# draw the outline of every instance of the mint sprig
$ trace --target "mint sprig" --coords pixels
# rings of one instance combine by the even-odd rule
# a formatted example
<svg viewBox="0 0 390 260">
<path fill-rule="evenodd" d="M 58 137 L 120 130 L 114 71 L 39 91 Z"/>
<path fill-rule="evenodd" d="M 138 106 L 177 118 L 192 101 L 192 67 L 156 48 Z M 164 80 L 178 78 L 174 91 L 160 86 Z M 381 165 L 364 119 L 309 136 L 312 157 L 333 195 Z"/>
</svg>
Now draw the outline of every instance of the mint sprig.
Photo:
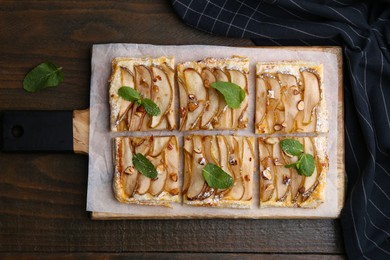
<svg viewBox="0 0 390 260">
<path fill-rule="evenodd" d="M 42 90 L 49 87 L 56 87 L 62 82 L 64 78 L 63 74 L 62 67 L 59 67 L 54 64 L 50 62 L 45 62 L 40 64 L 31 70 L 25 77 L 23 81 L 23 87 L 26 91 L 34 93 Z"/>
<path fill-rule="evenodd" d="M 208 163 L 202 170 L 202 174 L 207 183 L 209 187 L 219 189 L 225 189 L 231 187 L 233 184 L 233 178 L 219 167 L 217 165 L 210 163 Z"/>
<path fill-rule="evenodd" d="M 230 82 L 228 82 L 218 81 L 213 83 L 210 85 L 223 95 L 226 102 L 229 107 L 235 109 L 239 108 L 240 105 L 245 98 L 246 95 L 243 89 L 238 85 L 234 83 Z"/>
<path fill-rule="evenodd" d="M 136 153 L 138 154 L 133 155 L 132 160 L 134 166 L 136 170 L 137 170 L 143 175 L 149 178 L 153 178 L 151 179 L 157 178 L 158 174 L 156 169 L 152 163 L 143 155 L 140 153 Z"/>
<path fill-rule="evenodd" d="M 284 139 L 279 143 L 283 151 L 288 154 L 294 156 L 298 156 L 298 161 L 294 163 L 285 165 L 286 168 L 291 168 L 295 167 L 299 175 L 303 175 L 307 177 L 311 176 L 313 173 L 315 169 L 315 163 L 313 155 L 309 154 L 303 152 L 304 148 L 302 144 L 296 140 L 292 139 Z"/>
<path fill-rule="evenodd" d="M 154 116 L 158 116 L 161 112 L 157 104 L 152 101 L 152 100 L 147 98 L 143 98 L 141 94 L 136 90 L 133 88 L 126 86 L 122 86 L 118 91 L 118 95 L 122 98 L 128 101 L 135 102 L 137 106 L 142 106 L 149 115 Z"/>
</svg>

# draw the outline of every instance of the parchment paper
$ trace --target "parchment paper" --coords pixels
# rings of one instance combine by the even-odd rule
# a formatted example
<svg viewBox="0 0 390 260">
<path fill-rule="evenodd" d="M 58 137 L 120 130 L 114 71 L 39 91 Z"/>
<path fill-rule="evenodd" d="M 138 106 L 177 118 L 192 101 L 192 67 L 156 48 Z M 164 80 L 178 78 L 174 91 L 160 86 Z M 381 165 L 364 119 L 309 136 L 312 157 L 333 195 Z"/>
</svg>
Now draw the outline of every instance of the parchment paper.
<svg viewBox="0 0 390 260">
<path fill-rule="evenodd" d="M 233 218 L 259 218 L 272 216 L 279 217 L 337 217 L 339 213 L 337 205 L 338 201 L 337 178 L 337 131 L 338 71 L 336 55 L 332 53 L 308 50 L 298 51 L 270 48 L 245 48 L 197 45 L 177 46 L 161 46 L 141 44 L 101 44 L 93 45 L 90 106 L 89 167 L 87 205 L 87 211 L 127 214 L 141 218 L 160 217 L 165 218 L 210 217 L 222 215 Z M 175 57 L 175 63 L 192 60 L 199 60 L 207 57 L 224 58 L 233 55 L 245 56 L 250 58 L 249 90 L 249 105 L 248 112 L 249 124 L 247 130 L 236 131 L 238 135 L 255 136 L 253 122 L 255 106 L 254 87 L 255 63 L 261 61 L 274 61 L 299 60 L 316 62 L 324 64 L 324 76 L 323 81 L 329 116 L 329 135 L 328 142 L 329 170 L 326 183 L 326 201 L 316 209 L 284 208 L 270 208 L 260 209 L 258 196 L 259 182 L 258 172 L 254 172 L 253 203 L 251 209 L 225 209 L 187 206 L 180 203 L 172 204 L 173 208 L 122 204 L 113 197 L 112 183 L 113 173 L 112 146 L 112 138 L 116 136 L 135 135 L 134 133 L 110 133 L 109 126 L 108 80 L 111 73 L 111 61 L 114 57 L 171 56 Z M 138 135 L 176 135 L 181 141 L 183 134 L 177 131 L 150 131 L 135 134 Z M 196 131 L 203 134 L 232 133 L 231 131 Z M 258 150 L 256 146 L 256 155 L 255 166 L 258 166 Z"/>
</svg>

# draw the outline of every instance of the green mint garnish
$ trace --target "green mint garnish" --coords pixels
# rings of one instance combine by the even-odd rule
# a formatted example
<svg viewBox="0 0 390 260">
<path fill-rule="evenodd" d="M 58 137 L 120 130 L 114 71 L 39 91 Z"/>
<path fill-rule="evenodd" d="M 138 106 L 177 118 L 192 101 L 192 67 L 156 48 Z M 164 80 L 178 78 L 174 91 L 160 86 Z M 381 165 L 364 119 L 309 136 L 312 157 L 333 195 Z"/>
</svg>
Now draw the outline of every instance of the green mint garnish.
<svg viewBox="0 0 390 260">
<path fill-rule="evenodd" d="M 26 91 L 31 92 L 37 92 L 49 87 L 56 87 L 62 82 L 64 78 L 63 74 L 62 67 L 58 67 L 50 62 L 45 62 L 40 64 L 30 71 L 25 77 L 23 83 L 23 87 Z"/>
<path fill-rule="evenodd" d="M 209 187 L 214 188 L 221 189 L 225 189 L 231 187 L 233 184 L 233 178 L 219 167 L 217 165 L 210 163 L 208 163 L 202 170 L 202 172 L 203 176 L 207 183 Z"/>
<path fill-rule="evenodd" d="M 210 85 L 223 95 L 226 102 L 229 107 L 235 109 L 239 108 L 240 105 L 245 98 L 246 95 L 244 91 L 239 85 L 229 82 L 218 81 L 213 83 Z"/>
<path fill-rule="evenodd" d="M 145 98 L 142 97 L 138 91 L 130 87 L 124 86 L 122 86 L 118 91 L 118 95 L 122 98 L 128 101 L 135 102 L 137 106 L 143 106 L 146 112 L 147 113 L 152 116 L 158 116 L 161 112 L 157 104 L 152 101 L 152 100 Z"/>
<path fill-rule="evenodd" d="M 135 168 L 137 170 L 143 175 L 149 178 L 153 178 L 152 179 L 156 178 L 158 174 L 157 171 L 152 163 L 143 155 L 139 153 L 138 153 L 134 155 L 133 156 L 132 161 Z"/>
<path fill-rule="evenodd" d="M 141 104 L 144 108 L 146 112 L 150 115 L 154 116 L 158 116 L 161 112 L 159 108 L 156 103 L 155 103 L 151 100 L 146 98 L 141 101 Z"/>
<path fill-rule="evenodd" d="M 304 149 L 303 145 L 298 141 L 293 139 L 283 139 L 280 143 L 282 150 L 288 154 L 294 156 L 298 156 L 303 153 Z"/>
<path fill-rule="evenodd" d="M 304 149 L 303 145 L 299 142 L 293 139 L 285 139 L 280 142 L 280 145 L 283 151 L 288 154 L 294 156 L 298 156 L 298 161 L 294 163 L 285 165 L 286 168 L 290 168 L 295 167 L 299 175 L 303 175 L 307 177 L 311 176 L 313 173 L 315 169 L 315 163 L 314 158 L 311 154 L 303 153 Z"/>
</svg>

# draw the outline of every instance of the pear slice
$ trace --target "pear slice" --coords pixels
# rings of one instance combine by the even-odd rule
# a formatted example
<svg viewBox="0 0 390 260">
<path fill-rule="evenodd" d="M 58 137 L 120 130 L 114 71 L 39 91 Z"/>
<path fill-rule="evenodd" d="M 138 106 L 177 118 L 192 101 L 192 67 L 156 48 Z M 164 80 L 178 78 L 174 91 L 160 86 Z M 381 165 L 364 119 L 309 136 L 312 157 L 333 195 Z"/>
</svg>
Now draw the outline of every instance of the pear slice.
<svg viewBox="0 0 390 260">
<path fill-rule="evenodd" d="M 290 183 L 286 182 L 286 178 L 290 179 L 291 177 L 290 171 L 289 169 L 284 167 L 285 163 L 279 143 L 277 143 L 273 145 L 273 155 L 274 165 L 276 161 L 279 164 L 274 166 L 275 170 L 276 179 L 277 193 L 277 201 L 282 201 L 286 199 L 288 191 L 289 184 Z"/>
<path fill-rule="evenodd" d="M 239 141 L 241 144 L 241 154 L 242 162 L 240 171 L 243 177 L 244 183 L 243 182 L 244 188 L 244 193 L 241 199 L 241 200 L 246 201 L 251 200 L 252 198 L 253 175 L 254 169 L 254 158 L 253 147 L 253 143 L 251 142 L 251 138 L 245 137 L 244 137 Z"/>
<path fill-rule="evenodd" d="M 166 149 L 164 151 L 164 160 L 166 165 L 167 175 L 167 179 L 165 185 L 165 190 L 167 190 L 170 194 L 175 195 L 178 193 L 179 189 L 178 171 L 179 159 L 178 143 L 176 137 L 171 137 Z"/>
<path fill-rule="evenodd" d="M 123 138 L 122 141 L 122 152 L 123 156 L 122 161 L 122 165 L 123 174 L 122 172 L 123 180 L 123 184 L 125 192 L 129 197 L 132 197 L 136 184 L 136 182 L 138 174 L 133 165 L 132 160 L 133 155 L 130 144 L 130 140 L 127 138 Z"/>
<path fill-rule="evenodd" d="M 260 169 L 260 202 L 264 202 L 268 201 L 275 196 L 275 187 L 274 183 L 275 173 L 271 156 L 272 145 L 266 145 L 267 139 L 263 140 L 259 138 L 259 147 Z"/>
<path fill-rule="evenodd" d="M 163 161 L 162 155 L 157 157 L 151 157 L 152 159 L 150 160 L 155 167 L 157 172 L 157 178 L 153 179 L 151 179 L 150 184 L 149 190 L 148 190 L 151 195 L 156 196 L 160 194 L 164 189 L 165 183 L 167 178 L 167 174 L 166 167 L 164 163 L 160 163 Z"/>
<path fill-rule="evenodd" d="M 211 146 L 210 154 L 215 164 L 220 167 L 221 163 L 219 150 L 218 147 L 217 137 L 215 135 L 211 137 L 211 142 L 210 146 Z"/>
<path fill-rule="evenodd" d="M 203 190 L 205 185 L 207 185 L 204 178 L 202 174 L 202 170 L 204 166 L 199 163 L 203 158 L 204 160 L 204 156 L 202 152 L 202 141 L 200 136 L 194 136 L 192 137 L 193 145 L 193 154 L 192 152 L 193 157 L 192 161 L 191 170 L 192 174 L 189 187 L 187 193 L 187 197 L 189 200 L 193 200 L 198 198 L 201 194 Z"/>
<path fill-rule="evenodd" d="M 184 130 L 192 130 L 196 128 L 198 123 L 204 112 L 207 98 L 207 92 L 205 87 L 204 87 L 202 78 L 199 73 L 195 70 L 191 68 L 186 68 L 183 73 L 184 73 L 185 84 L 188 95 L 188 97 L 192 97 L 197 103 L 198 107 L 192 111 L 187 109 L 188 112 L 186 125 Z M 190 104 L 191 100 L 189 100 L 188 106 L 192 105 Z"/>
<path fill-rule="evenodd" d="M 184 164 L 183 168 L 184 173 L 183 176 L 183 180 L 182 193 L 185 194 L 187 193 L 190 183 L 192 177 L 191 164 L 192 160 L 192 156 L 188 153 L 185 152 L 184 155 Z M 192 140 L 188 141 L 186 139 L 185 143 L 190 142 L 192 143 Z"/>
<path fill-rule="evenodd" d="M 214 145 L 212 141 L 212 136 L 205 136 L 203 139 L 204 150 L 205 158 L 208 164 L 209 163 L 213 163 L 215 164 L 214 160 L 211 153 L 212 147 Z"/>
<path fill-rule="evenodd" d="M 185 87 L 185 83 L 183 81 L 180 77 L 177 77 L 177 81 L 179 89 L 179 95 L 180 107 L 179 111 L 180 123 L 179 130 L 181 131 L 185 125 L 187 120 L 188 115 L 188 111 L 187 107 L 188 103 L 188 94 Z"/>
<path fill-rule="evenodd" d="M 212 119 L 213 121 L 216 116 L 218 111 L 220 99 L 219 97 L 219 93 L 213 87 L 209 86 L 216 81 L 216 79 L 212 72 L 209 69 L 205 68 L 202 71 L 201 75 L 203 79 L 205 88 L 208 88 L 208 101 L 207 106 L 201 120 L 201 127 L 207 129 L 209 129 L 211 125 Z"/>
<path fill-rule="evenodd" d="M 188 136 L 184 138 L 186 139 L 185 140 L 183 148 L 184 152 L 188 153 L 191 157 L 192 156 L 193 148 L 192 136 Z"/>
<path fill-rule="evenodd" d="M 290 168 L 291 170 L 291 180 L 290 184 L 291 190 L 291 197 L 294 203 L 295 202 L 298 200 L 299 194 L 300 196 L 299 190 L 303 185 L 304 180 L 304 176 L 298 174 L 298 173 L 295 168 Z M 298 157 L 296 156 L 292 157 L 286 156 L 284 153 L 284 159 L 287 164 L 291 164 L 296 162 L 298 159 Z M 302 137 L 297 139 L 300 143 L 303 143 Z"/>
<path fill-rule="evenodd" d="M 314 190 L 318 184 L 318 170 L 316 166 L 312 175 L 308 177 L 305 177 L 304 185 L 305 191 L 302 195 L 304 201 L 307 199 Z M 316 156 L 314 148 L 313 143 L 310 137 L 305 137 L 304 139 L 303 137 L 304 143 L 304 152 L 313 155 L 314 159 Z"/>
<path fill-rule="evenodd" d="M 233 122 L 232 129 L 241 128 L 247 123 L 248 119 L 245 112 L 244 114 L 244 112 L 247 106 L 248 102 L 248 92 L 247 87 L 248 85 L 246 76 L 241 72 L 237 70 L 228 70 L 228 73 L 230 78 L 230 82 L 231 82 L 239 86 L 243 89 L 246 94 L 245 98 L 242 103 L 241 103 L 239 108 L 235 109 L 232 109 L 232 118 Z"/>
<path fill-rule="evenodd" d="M 168 78 L 170 85 L 172 88 L 172 94 L 174 97 L 175 93 L 174 91 L 175 83 L 175 72 L 167 63 L 163 63 L 161 66 Z M 174 105 L 172 104 L 166 116 L 169 125 L 169 129 L 175 129 L 176 127 L 176 118 L 175 116 L 173 107 Z"/>
<path fill-rule="evenodd" d="M 269 133 L 274 133 L 276 129 L 274 128 L 275 124 L 275 110 L 278 105 L 280 101 L 281 95 L 281 89 L 280 85 L 278 81 L 273 75 L 265 74 L 263 76 L 265 80 L 266 78 L 266 83 L 268 86 L 268 92 L 272 91 L 272 95 L 267 94 L 267 96 L 266 117 L 268 128 Z"/>
<path fill-rule="evenodd" d="M 223 137 L 224 140 L 227 147 L 229 158 L 228 156 L 229 162 L 228 167 L 230 171 L 233 174 L 234 178 L 234 183 L 230 190 L 227 194 L 225 198 L 228 199 L 236 200 L 240 200 L 244 193 L 244 190 L 243 179 L 241 175 L 241 165 L 240 151 L 242 151 L 242 146 L 240 150 L 240 148 L 236 140 L 234 140 L 232 136 L 227 136 L 229 137 Z"/>
<path fill-rule="evenodd" d="M 313 71 L 309 70 L 303 70 L 301 72 L 304 89 L 304 109 L 303 124 L 309 124 L 312 119 L 313 109 L 317 106 L 320 101 L 321 97 L 320 96 L 320 84 L 318 76 Z"/>
<path fill-rule="evenodd" d="M 299 112 L 297 104 L 300 102 L 301 98 L 300 92 L 298 87 L 297 86 L 297 82 L 295 77 L 291 75 L 285 74 L 279 74 L 279 78 L 280 77 L 285 80 L 288 84 L 293 84 L 291 85 L 287 85 L 287 86 L 284 92 L 283 90 L 282 101 L 283 102 L 285 109 L 285 117 L 284 121 L 285 127 L 285 132 L 288 133 L 294 131 L 295 127 L 295 120 L 298 113 Z"/>
<path fill-rule="evenodd" d="M 215 126 L 219 129 L 225 129 L 229 128 L 232 123 L 232 113 L 231 109 L 227 106 L 226 101 L 225 101 L 223 96 L 219 94 L 219 99 L 220 99 L 218 112 L 216 118 Z M 227 82 L 229 81 L 228 77 L 223 71 L 219 69 L 215 69 L 213 73 L 214 73 L 217 82 L 218 81 L 222 81 Z"/>
<path fill-rule="evenodd" d="M 170 137 L 163 137 L 159 136 L 161 137 L 154 137 L 154 139 L 151 151 L 149 153 L 150 156 L 155 157 L 159 156 L 166 147 L 169 141 L 170 141 Z"/>
<path fill-rule="evenodd" d="M 230 168 L 229 165 L 229 152 L 227 144 L 225 138 L 222 136 L 218 135 L 216 138 L 218 146 L 219 151 L 220 167 L 223 170 L 233 178 L 234 182 L 236 182 L 235 177 L 232 173 Z M 224 193 L 230 190 L 231 188 L 228 189 L 218 189 L 217 193 Z"/>
<path fill-rule="evenodd" d="M 117 83 L 119 83 L 118 90 L 123 86 L 134 88 L 134 76 L 133 74 L 128 68 L 124 67 L 120 67 L 119 70 L 121 76 L 120 77 L 120 82 Z M 117 125 L 121 123 L 127 116 L 129 110 L 130 110 L 132 102 L 125 100 L 120 97 L 119 96 L 118 102 L 120 107 L 116 122 L 114 123 Z M 127 126 L 126 129 L 120 129 L 123 130 L 127 130 Z"/>
<path fill-rule="evenodd" d="M 158 116 L 152 116 L 150 127 L 155 128 L 159 126 L 159 125 L 171 108 L 173 100 L 173 89 L 168 79 L 167 74 L 160 68 L 152 65 L 152 71 L 153 77 L 156 81 L 153 85 L 151 95 L 152 100 L 156 103 L 159 108 L 161 112 Z"/>
<path fill-rule="evenodd" d="M 264 133 L 266 129 L 267 124 L 265 119 L 266 117 L 266 106 L 267 98 L 267 87 L 264 79 L 258 76 L 256 78 L 256 113 L 255 117 L 256 127 L 256 133 Z"/>
<path fill-rule="evenodd" d="M 146 193 L 148 191 L 150 184 L 150 178 L 147 177 L 141 174 L 138 174 L 136 192 L 141 195 Z M 145 141 L 140 145 L 136 147 L 135 148 L 135 153 L 140 153 L 144 155 L 145 155 L 149 152 L 150 148 L 152 145 L 153 139 L 149 138 L 145 138 Z M 145 156 L 149 159 L 153 157 L 147 156 Z"/>
</svg>

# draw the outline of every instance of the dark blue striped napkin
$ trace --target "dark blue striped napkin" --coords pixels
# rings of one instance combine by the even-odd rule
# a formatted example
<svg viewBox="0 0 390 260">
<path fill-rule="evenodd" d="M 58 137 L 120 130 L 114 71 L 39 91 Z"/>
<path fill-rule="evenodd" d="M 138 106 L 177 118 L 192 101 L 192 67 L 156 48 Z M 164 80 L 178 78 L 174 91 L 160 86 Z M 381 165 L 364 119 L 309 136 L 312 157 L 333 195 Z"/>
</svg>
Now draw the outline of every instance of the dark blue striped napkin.
<svg viewBox="0 0 390 260">
<path fill-rule="evenodd" d="M 251 38 L 258 45 L 338 45 L 343 46 L 344 57 L 345 97 L 345 128 L 346 170 L 348 179 L 346 204 L 343 209 L 341 219 L 347 255 L 351 258 L 390 259 L 390 54 L 390 1 L 324 0 L 270 0 L 266 1 L 250 0 L 173 0 L 173 7 L 178 14 L 188 25 L 209 33 L 231 37 Z"/>
</svg>

